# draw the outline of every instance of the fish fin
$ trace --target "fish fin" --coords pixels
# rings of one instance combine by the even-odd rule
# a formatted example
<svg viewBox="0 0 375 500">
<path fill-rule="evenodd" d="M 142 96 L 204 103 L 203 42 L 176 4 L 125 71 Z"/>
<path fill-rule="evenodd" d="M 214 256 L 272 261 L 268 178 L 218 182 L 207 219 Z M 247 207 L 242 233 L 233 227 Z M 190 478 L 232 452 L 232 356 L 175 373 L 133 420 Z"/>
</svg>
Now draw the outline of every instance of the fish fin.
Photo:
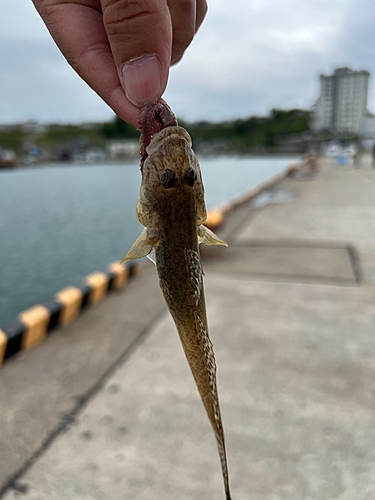
<svg viewBox="0 0 375 500">
<path fill-rule="evenodd" d="M 156 257 L 155 248 L 153 248 L 150 253 L 147 257 L 152 263 L 156 265 Z"/>
<path fill-rule="evenodd" d="M 122 264 L 130 260 L 134 260 L 148 256 L 152 251 L 154 247 L 157 243 L 157 239 L 149 237 L 148 230 L 147 228 L 144 228 L 140 235 L 134 243 L 130 249 L 127 254 L 121 262 Z"/>
<path fill-rule="evenodd" d="M 199 225 L 201 226 L 198 226 L 198 240 L 199 244 L 212 245 L 219 245 L 228 246 L 228 244 L 217 236 L 209 229 L 203 225 Z"/>
</svg>

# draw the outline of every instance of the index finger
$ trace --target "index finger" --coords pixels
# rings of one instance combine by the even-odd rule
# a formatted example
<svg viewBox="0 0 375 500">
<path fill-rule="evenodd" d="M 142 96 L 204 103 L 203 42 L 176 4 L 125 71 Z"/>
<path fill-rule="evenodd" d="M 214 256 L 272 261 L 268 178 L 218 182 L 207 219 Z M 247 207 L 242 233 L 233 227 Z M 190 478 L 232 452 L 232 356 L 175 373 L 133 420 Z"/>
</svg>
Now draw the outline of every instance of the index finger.
<svg viewBox="0 0 375 500">
<path fill-rule="evenodd" d="M 71 66 L 86 82 L 113 110 L 120 118 L 138 128 L 140 109 L 128 100 L 121 84 L 106 32 L 104 28 L 100 4 L 97 0 L 71 0 L 63 1 L 51 0 L 47 2 L 35 0 L 35 6 L 41 15 L 57 45 Z"/>
</svg>

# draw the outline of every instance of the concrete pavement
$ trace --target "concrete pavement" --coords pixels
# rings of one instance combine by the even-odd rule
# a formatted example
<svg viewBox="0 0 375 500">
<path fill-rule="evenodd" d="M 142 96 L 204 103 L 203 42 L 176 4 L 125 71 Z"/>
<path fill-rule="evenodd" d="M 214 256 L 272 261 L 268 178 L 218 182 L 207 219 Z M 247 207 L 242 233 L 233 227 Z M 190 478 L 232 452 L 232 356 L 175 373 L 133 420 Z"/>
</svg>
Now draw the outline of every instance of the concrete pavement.
<svg viewBox="0 0 375 500">
<path fill-rule="evenodd" d="M 210 331 L 217 357 L 219 390 L 226 438 L 233 500 L 329 499 L 358 500 L 375 498 L 375 253 L 375 174 L 367 157 L 359 171 L 348 167 L 333 168 L 328 160 L 315 180 L 302 177 L 286 181 L 277 189 L 290 193 L 289 201 L 256 208 L 244 206 L 231 215 L 221 234 L 230 244 L 229 248 L 204 248 L 205 283 Z M 182 351 L 175 328 L 161 298 L 154 269 L 147 264 L 143 277 L 83 316 L 24 357 L 9 361 L 0 374 L 0 478 L 4 500 L 85 500 L 224 499 L 220 467 L 213 435 Z"/>
</svg>

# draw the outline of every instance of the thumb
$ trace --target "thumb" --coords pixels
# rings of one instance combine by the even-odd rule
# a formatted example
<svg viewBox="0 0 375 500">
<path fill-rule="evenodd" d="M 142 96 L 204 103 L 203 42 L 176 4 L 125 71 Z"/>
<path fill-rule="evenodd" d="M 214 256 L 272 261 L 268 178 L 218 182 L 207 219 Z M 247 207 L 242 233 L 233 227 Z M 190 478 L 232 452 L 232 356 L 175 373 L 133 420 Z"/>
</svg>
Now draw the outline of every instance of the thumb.
<svg viewBox="0 0 375 500">
<path fill-rule="evenodd" d="M 172 27 L 170 15 L 166 0 L 101 0 L 104 24 L 121 83 L 128 99 L 137 106 L 142 107 L 153 102 L 163 94 L 167 83 L 171 58 L 172 40 Z"/>
</svg>

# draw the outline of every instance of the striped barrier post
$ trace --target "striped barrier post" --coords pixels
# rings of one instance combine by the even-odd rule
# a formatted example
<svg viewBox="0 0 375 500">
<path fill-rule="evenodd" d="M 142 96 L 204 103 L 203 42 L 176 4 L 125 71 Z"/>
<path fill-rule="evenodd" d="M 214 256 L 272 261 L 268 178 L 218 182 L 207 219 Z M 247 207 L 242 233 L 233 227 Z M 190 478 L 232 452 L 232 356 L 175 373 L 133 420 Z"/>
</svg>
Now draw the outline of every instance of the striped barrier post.
<svg viewBox="0 0 375 500">
<path fill-rule="evenodd" d="M 119 290 L 132 278 L 140 275 L 141 267 L 138 262 L 131 262 L 124 266 L 114 261 L 108 267 L 108 272 L 96 272 L 89 275 L 85 278 L 83 285 L 76 287 L 68 287 L 56 293 L 51 301 L 44 304 L 38 304 L 20 313 L 17 319 L 0 329 L 0 368 L 6 359 L 16 354 L 20 351 L 27 351 L 41 343 L 57 326 L 65 326 L 73 321 L 89 306 L 94 306 L 100 303 L 110 291 Z"/>
<path fill-rule="evenodd" d="M 6 334 L 3 330 L 0 329 L 0 366 L 1 366 L 5 357 L 6 347 L 7 349 L 8 338 Z"/>
<path fill-rule="evenodd" d="M 18 320 L 25 325 L 25 330 L 22 336 L 21 350 L 29 350 L 44 340 L 47 334 L 47 331 L 50 318 L 49 310 L 44 305 L 36 305 L 23 312 L 18 316 Z"/>
<path fill-rule="evenodd" d="M 79 316 L 81 309 L 83 296 L 82 292 L 79 288 L 75 287 L 67 287 L 59 292 L 54 296 L 55 300 L 62 305 L 62 307 L 59 319 L 59 324 L 62 326 L 68 324 Z"/>
</svg>

